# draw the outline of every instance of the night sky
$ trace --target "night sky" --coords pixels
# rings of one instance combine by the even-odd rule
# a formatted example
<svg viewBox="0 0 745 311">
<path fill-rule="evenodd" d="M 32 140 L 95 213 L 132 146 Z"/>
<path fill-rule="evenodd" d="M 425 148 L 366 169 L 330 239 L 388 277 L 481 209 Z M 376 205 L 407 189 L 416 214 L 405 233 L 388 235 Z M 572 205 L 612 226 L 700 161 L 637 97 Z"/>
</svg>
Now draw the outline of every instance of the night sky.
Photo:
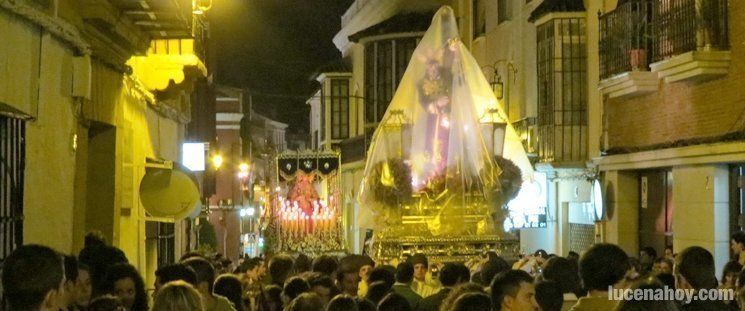
<svg viewBox="0 0 745 311">
<path fill-rule="evenodd" d="M 319 85 L 312 78 L 314 72 L 323 65 L 340 58 L 341 54 L 333 44 L 332 39 L 340 28 L 341 16 L 351 4 L 352 0 L 215 0 L 210 16 L 213 38 L 215 43 L 217 64 L 216 79 L 218 83 L 230 86 L 248 88 L 254 94 L 253 99 L 254 110 L 283 122 L 289 123 L 292 131 L 302 130 L 307 131 L 309 107 L 304 103 L 314 92 Z"/>
</svg>

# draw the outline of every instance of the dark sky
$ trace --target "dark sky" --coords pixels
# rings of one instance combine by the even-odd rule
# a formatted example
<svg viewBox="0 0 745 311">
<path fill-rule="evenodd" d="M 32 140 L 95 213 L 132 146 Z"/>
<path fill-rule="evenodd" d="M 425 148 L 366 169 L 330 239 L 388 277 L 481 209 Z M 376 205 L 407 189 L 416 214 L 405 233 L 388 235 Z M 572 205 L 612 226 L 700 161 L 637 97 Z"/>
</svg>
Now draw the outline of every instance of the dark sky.
<svg viewBox="0 0 745 311">
<path fill-rule="evenodd" d="M 236 87 L 246 87 L 254 93 L 253 102 L 255 110 L 289 124 L 294 130 L 301 129 L 307 130 L 309 109 L 304 103 L 316 88 L 317 84 L 311 78 L 317 68 L 341 57 L 340 53 L 331 40 L 340 28 L 341 16 L 350 5 L 352 0 L 216 0 L 210 13 L 211 27 L 216 50 L 217 66 L 216 76 L 218 83 Z"/>
</svg>

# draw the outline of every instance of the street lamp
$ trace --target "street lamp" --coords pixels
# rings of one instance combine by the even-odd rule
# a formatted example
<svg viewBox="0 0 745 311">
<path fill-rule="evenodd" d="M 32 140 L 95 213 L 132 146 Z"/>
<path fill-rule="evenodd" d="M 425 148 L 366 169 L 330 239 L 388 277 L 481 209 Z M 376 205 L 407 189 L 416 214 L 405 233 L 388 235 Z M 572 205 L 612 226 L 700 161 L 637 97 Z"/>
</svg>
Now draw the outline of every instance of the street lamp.
<svg viewBox="0 0 745 311">
<path fill-rule="evenodd" d="M 490 108 L 484 115 L 480 120 L 482 124 L 491 124 L 490 134 L 488 136 L 490 144 L 491 142 L 492 151 L 494 155 L 502 156 L 503 152 L 505 139 L 506 135 L 507 124 L 504 119 L 500 115 L 498 108 Z"/>
<path fill-rule="evenodd" d="M 498 100 L 502 100 L 504 96 L 504 84 L 501 79 L 501 76 L 497 73 L 496 69 L 493 77 L 492 78 L 492 82 L 491 80 L 490 84 L 495 95 Z"/>
<path fill-rule="evenodd" d="M 212 163 L 215 168 L 215 169 L 219 169 L 222 165 L 224 160 L 223 161 L 223 157 L 219 154 L 215 154 L 212 158 Z"/>
</svg>

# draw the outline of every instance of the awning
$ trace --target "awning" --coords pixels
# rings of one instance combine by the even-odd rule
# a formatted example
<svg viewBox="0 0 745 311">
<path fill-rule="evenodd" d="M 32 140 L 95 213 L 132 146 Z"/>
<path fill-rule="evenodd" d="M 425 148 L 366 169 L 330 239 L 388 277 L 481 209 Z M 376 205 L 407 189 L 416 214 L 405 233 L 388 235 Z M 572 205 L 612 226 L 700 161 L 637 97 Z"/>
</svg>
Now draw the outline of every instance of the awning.
<svg viewBox="0 0 745 311">
<path fill-rule="evenodd" d="M 147 212 L 154 217 L 173 218 L 176 220 L 181 220 L 201 209 L 200 194 L 196 177 L 187 169 L 178 163 L 166 162 L 155 164 L 148 163 L 145 176 L 141 180 L 139 189 L 140 195 L 140 200 Z"/>
</svg>

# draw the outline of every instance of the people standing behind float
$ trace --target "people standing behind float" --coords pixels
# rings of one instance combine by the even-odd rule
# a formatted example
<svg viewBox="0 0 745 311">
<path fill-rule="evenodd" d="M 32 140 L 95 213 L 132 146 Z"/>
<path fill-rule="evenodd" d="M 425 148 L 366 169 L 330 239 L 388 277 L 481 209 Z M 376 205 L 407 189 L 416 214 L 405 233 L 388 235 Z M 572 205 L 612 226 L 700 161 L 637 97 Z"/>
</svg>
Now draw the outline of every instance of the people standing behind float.
<svg viewBox="0 0 745 311">
<path fill-rule="evenodd" d="M 463 264 L 447 263 L 442 268 L 439 273 L 439 280 L 442 286 L 438 292 L 422 299 L 418 304 L 416 308 L 417 311 L 438 311 L 443 302 L 447 297 L 455 286 L 469 281 L 468 269 Z M 463 271 L 467 271 L 464 275 Z"/>
<path fill-rule="evenodd" d="M 227 298 L 212 293 L 215 277 L 215 272 L 214 268 L 208 260 L 202 257 L 192 257 L 182 262 L 182 264 L 189 266 L 195 271 L 197 278 L 197 284 L 196 289 L 201 295 L 205 311 L 236 311 L 232 304 Z"/>
<path fill-rule="evenodd" d="M 429 271 L 429 263 L 427 258 L 424 254 L 418 253 L 409 258 L 408 260 L 414 268 L 414 279 L 412 285 L 413 290 L 422 297 L 427 297 L 435 293 L 439 290 L 440 286 L 437 281 L 433 280 Z"/>
<path fill-rule="evenodd" d="M 397 267 L 395 277 L 396 281 L 392 288 L 393 293 L 400 295 L 408 302 L 412 310 L 414 309 L 422 298 L 413 288 L 413 282 L 415 271 L 413 265 L 409 262 L 402 262 Z"/>
</svg>

